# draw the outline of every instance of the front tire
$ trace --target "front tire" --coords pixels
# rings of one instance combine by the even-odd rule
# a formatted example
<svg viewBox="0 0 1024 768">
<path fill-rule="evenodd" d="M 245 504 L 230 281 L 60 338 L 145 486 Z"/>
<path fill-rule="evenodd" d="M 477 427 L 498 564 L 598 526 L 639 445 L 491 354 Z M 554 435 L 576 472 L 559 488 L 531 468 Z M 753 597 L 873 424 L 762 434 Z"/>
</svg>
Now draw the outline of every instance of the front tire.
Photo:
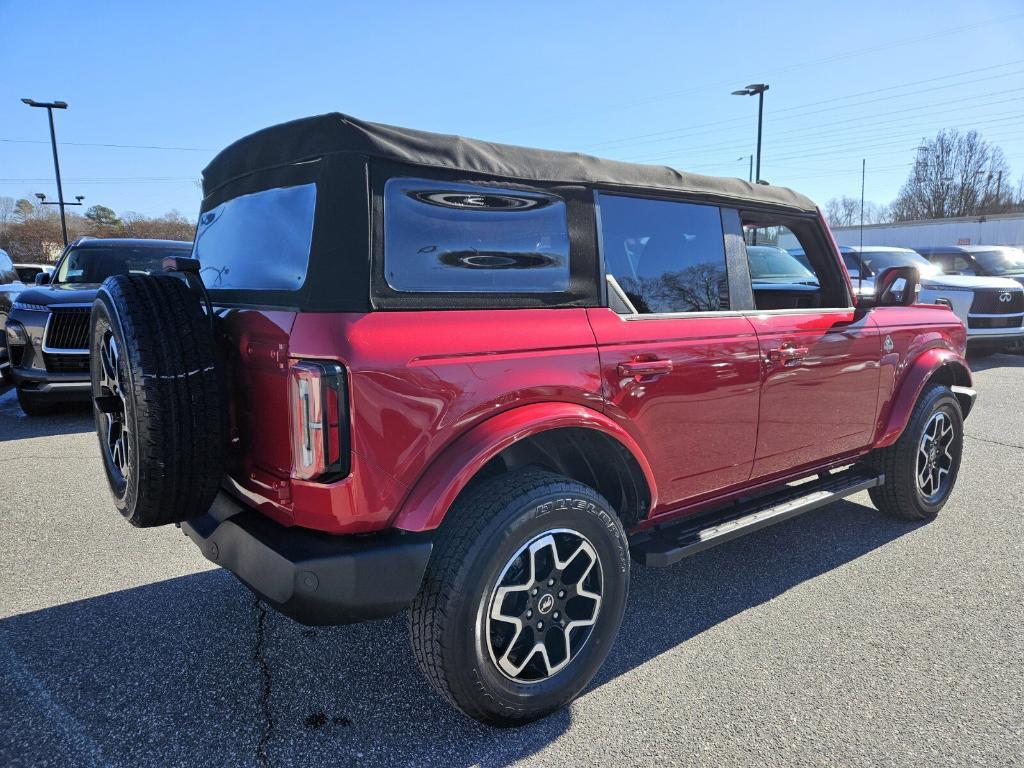
<svg viewBox="0 0 1024 768">
<path fill-rule="evenodd" d="M 569 703 L 586 686 L 608 655 L 622 620 L 629 583 L 629 560 L 627 540 L 620 521 L 606 500 L 593 489 L 560 475 L 530 468 L 480 482 L 457 499 L 441 527 L 422 587 L 410 613 L 410 632 L 415 658 L 428 681 L 457 708 L 484 723 L 500 726 L 520 725 L 542 717 Z"/>
<path fill-rule="evenodd" d="M 958 400 L 948 387 L 935 384 L 925 387 L 900 438 L 893 445 L 875 451 L 869 458 L 869 462 L 876 470 L 885 474 L 885 484 L 869 490 L 871 500 L 880 511 L 894 517 L 912 520 L 929 520 L 935 517 L 947 501 L 957 479 L 963 449 L 963 418 Z"/>
</svg>

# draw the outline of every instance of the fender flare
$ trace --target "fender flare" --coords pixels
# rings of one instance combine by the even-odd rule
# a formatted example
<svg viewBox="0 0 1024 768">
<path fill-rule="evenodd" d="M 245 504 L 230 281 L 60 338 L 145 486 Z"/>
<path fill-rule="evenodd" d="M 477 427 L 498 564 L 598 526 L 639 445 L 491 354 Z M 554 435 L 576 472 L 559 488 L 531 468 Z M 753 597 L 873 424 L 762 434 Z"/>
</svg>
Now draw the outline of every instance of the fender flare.
<svg viewBox="0 0 1024 768">
<path fill-rule="evenodd" d="M 425 531 L 437 528 L 457 496 L 483 466 L 502 451 L 516 442 L 547 430 L 570 427 L 592 429 L 610 436 L 626 448 L 636 461 L 644 475 L 650 492 L 650 505 L 653 509 L 657 501 L 657 491 L 653 472 L 640 447 L 628 432 L 604 414 L 580 405 L 555 402 L 522 406 L 496 415 L 473 427 L 442 450 L 414 484 L 391 525 L 399 529 L 409 531 Z"/>
<path fill-rule="evenodd" d="M 934 347 L 923 351 L 906 367 L 910 368 L 899 378 L 899 382 L 891 400 L 887 415 L 883 412 L 879 422 L 878 436 L 874 447 L 879 448 L 891 445 L 899 438 L 906 426 L 915 405 L 925 386 L 940 369 L 949 367 L 953 386 L 971 394 L 965 395 L 968 403 L 973 402 L 973 392 L 965 389 L 971 385 L 971 372 L 963 357 L 952 350 Z M 969 408 L 964 408 L 965 417 Z M 965 399 L 960 398 L 963 405 Z"/>
</svg>

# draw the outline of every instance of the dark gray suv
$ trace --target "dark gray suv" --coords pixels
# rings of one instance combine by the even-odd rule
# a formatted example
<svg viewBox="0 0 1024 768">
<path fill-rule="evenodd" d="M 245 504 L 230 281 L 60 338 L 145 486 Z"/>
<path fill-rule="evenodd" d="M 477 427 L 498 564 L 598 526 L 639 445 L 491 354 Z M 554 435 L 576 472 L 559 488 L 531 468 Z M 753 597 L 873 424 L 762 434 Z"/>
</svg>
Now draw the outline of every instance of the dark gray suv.
<svg viewBox="0 0 1024 768">
<path fill-rule="evenodd" d="M 148 274 L 162 271 L 162 259 L 168 256 L 188 256 L 193 245 L 189 242 L 162 240 L 81 238 L 67 247 L 52 275 L 37 275 L 37 286 L 23 291 L 13 303 L 6 322 L 6 340 L 10 356 L 10 369 L 22 410 L 29 415 L 44 415 L 57 403 L 77 400 L 88 401 L 90 397 L 88 326 L 91 307 L 99 286 L 106 278 L 115 275 Z"/>
</svg>

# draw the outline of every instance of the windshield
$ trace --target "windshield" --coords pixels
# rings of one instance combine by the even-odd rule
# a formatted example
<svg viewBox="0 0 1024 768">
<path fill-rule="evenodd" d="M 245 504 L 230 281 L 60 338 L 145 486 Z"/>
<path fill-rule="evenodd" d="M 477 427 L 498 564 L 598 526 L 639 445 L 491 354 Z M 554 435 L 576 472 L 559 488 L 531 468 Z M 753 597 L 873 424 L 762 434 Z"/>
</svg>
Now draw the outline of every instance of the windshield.
<svg viewBox="0 0 1024 768">
<path fill-rule="evenodd" d="M 61 263 L 53 282 L 57 284 L 100 284 L 107 278 L 115 275 L 148 274 L 162 271 L 162 259 L 168 256 L 188 256 L 188 250 L 180 248 L 140 247 L 104 247 L 93 246 L 71 249 Z"/>
<path fill-rule="evenodd" d="M 973 257 L 981 264 L 985 271 L 995 276 L 1004 275 L 1017 275 L 1024 274 L 1024 251 L 1016 248 L 1001 248 L 988 251 L 972 252 Z"/>
<path fill-rule="evenodd" d="M 868 269 L 872 275 L 876 274 L 881 270 L 889 267 L 902 266 L 911 266 L 917 268 L 921 277 L 937 277 L 943 274 L 940 268 L 915 252 L 907 250 L 888 250 L 884 251 L 864 251 L 859 254 L 861 261 Z"/>
<path fill-rule="evenodd" d="M 770 246 L 746 246 L 751 277 L 754 281 L 769 281 L 817 284 L 816 276 L 795 257 L 783 249 Z"/>
</svg>

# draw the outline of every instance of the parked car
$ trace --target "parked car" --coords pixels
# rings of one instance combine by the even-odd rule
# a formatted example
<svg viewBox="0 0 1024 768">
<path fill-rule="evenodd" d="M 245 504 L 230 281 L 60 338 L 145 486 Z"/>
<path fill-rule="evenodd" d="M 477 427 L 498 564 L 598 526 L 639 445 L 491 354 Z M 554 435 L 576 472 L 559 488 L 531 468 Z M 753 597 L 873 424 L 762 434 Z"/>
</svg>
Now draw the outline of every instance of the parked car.
<svg viewBox="0 0 1024 768">
<path fill-rule="evenodd" d="M 58 403 L 77 400 L 88 401 L 90 393 L 88 334 L 89 313 L 100 283 L 112 275 L 142 275 L 161 270 L 162 258 L 171 255 L 189 255 L 191 242 L 160 240 L 83 238 L 74 242 L 65 250 L 52 275 L 42 271 L 36 278 L 37 286 L 25 289 L 16 299 L 6 321 L 6 340 L 10 353 L 10 369 L 21 409 L 28 415 L 45 415 Z"/>
<path fill-rule="evenodd" d="M 917 249 L 919 253 L 933 263 L 937 264 L 946 274 L 956 275 L 1010 278 L 1024 284 L 1024 250 L 1015 247 L 975 245 L 967 246 L 924 247 Z"/>
<path fill-rule="evenodd" d="M 204 556 L 232 572 L 269 605 L 307 625 L 336 624 L 389 616 L 407 608 L 414 655 L 427 680 L 452 704 L 483 722 L 517 726 L 563 707 L 587 685 L 612 647 L 623 615 L 632 560 L 660 566 L 863 489 L 886 514 L 919 521 L 933 518 L 945 504 L 959 471 L 964 419 L 974 401 L 962 322 L 945 307 L 914 305 L 918 272 L 903 266 L 876 273 L 876 296 L 855 300 L 848 276 L 814 202 L 784 188 L 408 130 L 331 114 L 271 127 L 235 142 L 203 170 L 203 198 L 192 258 L 175 261 L 176 275 L 117 275 L 102 283 L 91 314 L 92 393 L 103 468 L 117 509 L 135 527 L 178 523 Z M 753 244 L 783 230 L 798 237 L 812 273 L 789 290 L 754 280 L 743 237 Z"/>
<path fill-rule="evenodd" d="M 971 276 L 963 273 L 945 274 L 943 265 L 929 261 L 914 250 L 902 248 L 867 246 L 862 248 L 842 247 L 844 259 L 856 259 L 860 272 L 870 278 L 880 269 L 893 266 L 915 266 L 921 275 L 921 302 L 948 305 L 966 325 L 969 345 L 973 352 L 983 354 L 1006 349 L 1017 349 L 1024 341 L 1024 287 L 1009 278 Z"/>
<path fill-rule="evenodd" d="M 0 328 L 4 324 L 11 310 L 12 304 L 15 298 L 25 287 L 10 258 L 6 251 L 0 249 Z M 4 338 L 0 338 L 0 381 L 9 383 L 12 377 L 8 349 Z"/>
<path fill-rule="evenodd" d="M 840 247 L 840 254 L 852 283 L 855 298 L 861 296 L 869 298 L 875 295 L 874 281 L 869 273 L 862 274 L 860 259 L 852 250 L 846 247 Z M 802 248 L 792 248 L 787 251 L 803 265 L 809 267 L 810 263 Z"/>
<path fill-rule="evenodd" d="M 28 285 L 35 284 L 36 276 L 44 273 L 52 275 L 54 268 L 50 265 L 33 264 L 23 263 L 15 263 L 14 268 L 22 282 Z"/>
</svg>

